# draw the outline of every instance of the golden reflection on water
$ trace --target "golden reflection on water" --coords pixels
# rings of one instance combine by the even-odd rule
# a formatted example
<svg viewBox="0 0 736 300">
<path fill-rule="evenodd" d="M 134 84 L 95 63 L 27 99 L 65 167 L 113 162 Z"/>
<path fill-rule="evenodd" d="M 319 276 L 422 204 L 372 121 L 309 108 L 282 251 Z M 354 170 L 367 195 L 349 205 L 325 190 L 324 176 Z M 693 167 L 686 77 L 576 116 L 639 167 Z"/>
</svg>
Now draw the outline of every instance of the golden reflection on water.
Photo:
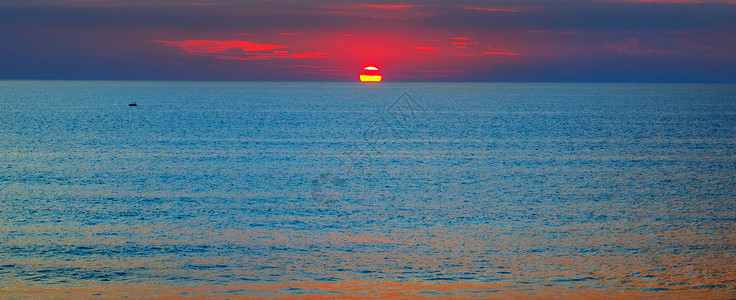
<svg viewBox="0 0 736 300">
<path fill-rule="evenodd" d="M 80 260 L 15 258 L 2 263 L 28 269 L 121 270 L 155 278 L 186 276 L 204 281 L 199 284 L 156 280 L 125 283 L 108 283 L 97 281 L 67 279 L 50 284 L 30 283 L 29 278 L 9 280 L 1 289 L 3 297 L 27 297 L 74 298 L 101 295 L 105 297 L 197 297 L 293 299 L 350 299 L 393 298 L 424 299 L 460 297 L 539 298 L 551 297 L 604 299 L 640 297 L 693 298 L 728 298 L 736 289 L 736 268 L 733 255 L 720 249 L 733 248 L 736 238 L 731 224 L 723 223 L 718 231 L 694 228 L 662 228 L 634 235 L 623 232 L 606 236 L 586 234 L 585 228 L 593 224 L 568 225 L 553 229 L 579 238 L 570 240 L 540 238 L 537 231 L 523 230 L 519 232 L 481 227 L 473 231 L 454 231 L 443 228 L 420 230 L 395 230 L 389 233 L 363 232 L 304 232 L 296 230 L 217 230 L 206 232 L 177 228 L 156 243 L 147 237 L 160 229 L 95 226 L 68 229 L 52 226 L 33 228 L 10 227 L 6 231 L 51 232 L 62 230 L 84 233 L 85 239 L 68 239 L 54 242 L 37 239 L 14 239 L 10 246 L 65 244 L 69 247 L 84 246 L 114 247 L 126 243 L 120 238 L 107 238 L 97 234 L 111 231 L 130 232 L 156 246 L 223 246 L 237 244 L 273 249 L 268 254 L 246 257 L 224 253 L 203 257 L 170 255 L 117 259 L 101 256 Z M 273 277 L 277 282 L 259 280 Z M 644 223 L 631 225 L 644 228 Z M 324 279 L 313 281 L 314 275 Z M 240 279 L 225 280 L 229 276 Z"/>
<path fill-rule="evenodd" d="M 169 282 L 137 284 L 96 283 L 92 286 L 81 286 L 73 284 L 41 285 L 5 285 L 1 290 L 4 298 L 30 298 L 77 299 L 98 296 L 108 298 L 135 298 L 158 299 L 184 298 L 191 299 L 419 299 L 496 298 L 503 299 L 547 299 L 551 298 L 600 299 L 665 298 L 670 299 L 727 299 L 733 297 L 733 293 L 727 290 L 712 290 L 708 289 L 663 291 L 634 291 L 629 289 L 637 284 L 618 289 L 604 290 L 579 290 L 562 287 L 536 287 L 531 289 L 505 282 L 482 283 L 470 281 L 454 283 L 432 283 L 400 282 L 377 280 L 348 280 L 337 282 L 323 282 L 305 281 L 264 284 L 234 283 L 211 285 L 173 285 Z"/>
</svg>

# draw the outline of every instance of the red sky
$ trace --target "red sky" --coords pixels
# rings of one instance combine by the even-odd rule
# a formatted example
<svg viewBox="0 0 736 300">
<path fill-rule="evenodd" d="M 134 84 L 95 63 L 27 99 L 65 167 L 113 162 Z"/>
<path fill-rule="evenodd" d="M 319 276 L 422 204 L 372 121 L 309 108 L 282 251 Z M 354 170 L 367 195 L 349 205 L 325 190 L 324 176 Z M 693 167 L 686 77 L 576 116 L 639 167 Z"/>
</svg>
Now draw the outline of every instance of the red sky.
<svg viewBox="0 0 736 300">
<path fill-rule="evenodd" d="M 33 0 L 7 0 L 0 3 L 0 38 L 5 44 L 0 50 L 0 78 L 119 79 L 354 80 L 362 67 L 370 64 L 380 66 L 387 81 L 463 80 L 478 81 L 617 81 L 736 82 L 736 1 L 658 0 L 636 1 L 552 1 L 538 0 L 516 1 L 299 1 L 295 0 L 245 1 Z"/>
</svg>

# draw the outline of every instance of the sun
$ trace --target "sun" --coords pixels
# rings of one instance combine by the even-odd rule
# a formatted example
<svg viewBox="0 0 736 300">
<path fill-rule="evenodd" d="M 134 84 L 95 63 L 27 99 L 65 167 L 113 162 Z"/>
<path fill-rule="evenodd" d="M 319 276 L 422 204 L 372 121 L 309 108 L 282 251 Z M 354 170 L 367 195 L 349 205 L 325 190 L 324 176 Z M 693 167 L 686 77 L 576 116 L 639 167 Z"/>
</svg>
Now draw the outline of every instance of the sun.
<svg viewBox="0 0 736 300">
<path fill-rule="evenodd" d="M 359 76 L 361 82 L 381 82 L 382 78 L 382 76 L 380 73 L 378 68 L 374 66 L 366 66 L 363 70 Z"/>
</svg>

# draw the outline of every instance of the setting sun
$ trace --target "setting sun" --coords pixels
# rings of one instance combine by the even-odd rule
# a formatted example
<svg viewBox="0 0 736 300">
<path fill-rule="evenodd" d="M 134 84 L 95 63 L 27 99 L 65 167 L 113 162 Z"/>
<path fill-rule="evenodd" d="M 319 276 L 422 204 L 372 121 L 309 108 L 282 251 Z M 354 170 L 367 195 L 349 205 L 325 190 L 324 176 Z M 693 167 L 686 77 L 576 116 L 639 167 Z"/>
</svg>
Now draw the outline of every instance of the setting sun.
<svg viewBox="0 0 736 300">
<path fill-rule="evenodd" d="M 382 78 L 382 76 L 380 73 L 378 68 L 374 66 L 368 66 L 363 69 L 363 72 L 359 75 L 361 83 L 362 82 L 381 82 Z"/>
</svg>

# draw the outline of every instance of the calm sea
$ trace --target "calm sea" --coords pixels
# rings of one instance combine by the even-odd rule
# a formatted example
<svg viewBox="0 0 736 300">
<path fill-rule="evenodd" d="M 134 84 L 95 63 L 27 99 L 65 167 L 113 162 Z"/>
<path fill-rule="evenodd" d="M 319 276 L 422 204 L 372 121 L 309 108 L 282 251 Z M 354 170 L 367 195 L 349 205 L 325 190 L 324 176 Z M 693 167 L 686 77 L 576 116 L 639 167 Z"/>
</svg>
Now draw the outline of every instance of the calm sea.
<svg viewBox="0 0 736 300">
<path fill-rule="evenodd" d="M 185 82 L 120 82 L 0 81 L 0 298 L 121 297 L 323 298 L 557 297 L 639 297 L 736 298 L 736 85 L 608 84 L 392 83 Z"/>
</svg>

